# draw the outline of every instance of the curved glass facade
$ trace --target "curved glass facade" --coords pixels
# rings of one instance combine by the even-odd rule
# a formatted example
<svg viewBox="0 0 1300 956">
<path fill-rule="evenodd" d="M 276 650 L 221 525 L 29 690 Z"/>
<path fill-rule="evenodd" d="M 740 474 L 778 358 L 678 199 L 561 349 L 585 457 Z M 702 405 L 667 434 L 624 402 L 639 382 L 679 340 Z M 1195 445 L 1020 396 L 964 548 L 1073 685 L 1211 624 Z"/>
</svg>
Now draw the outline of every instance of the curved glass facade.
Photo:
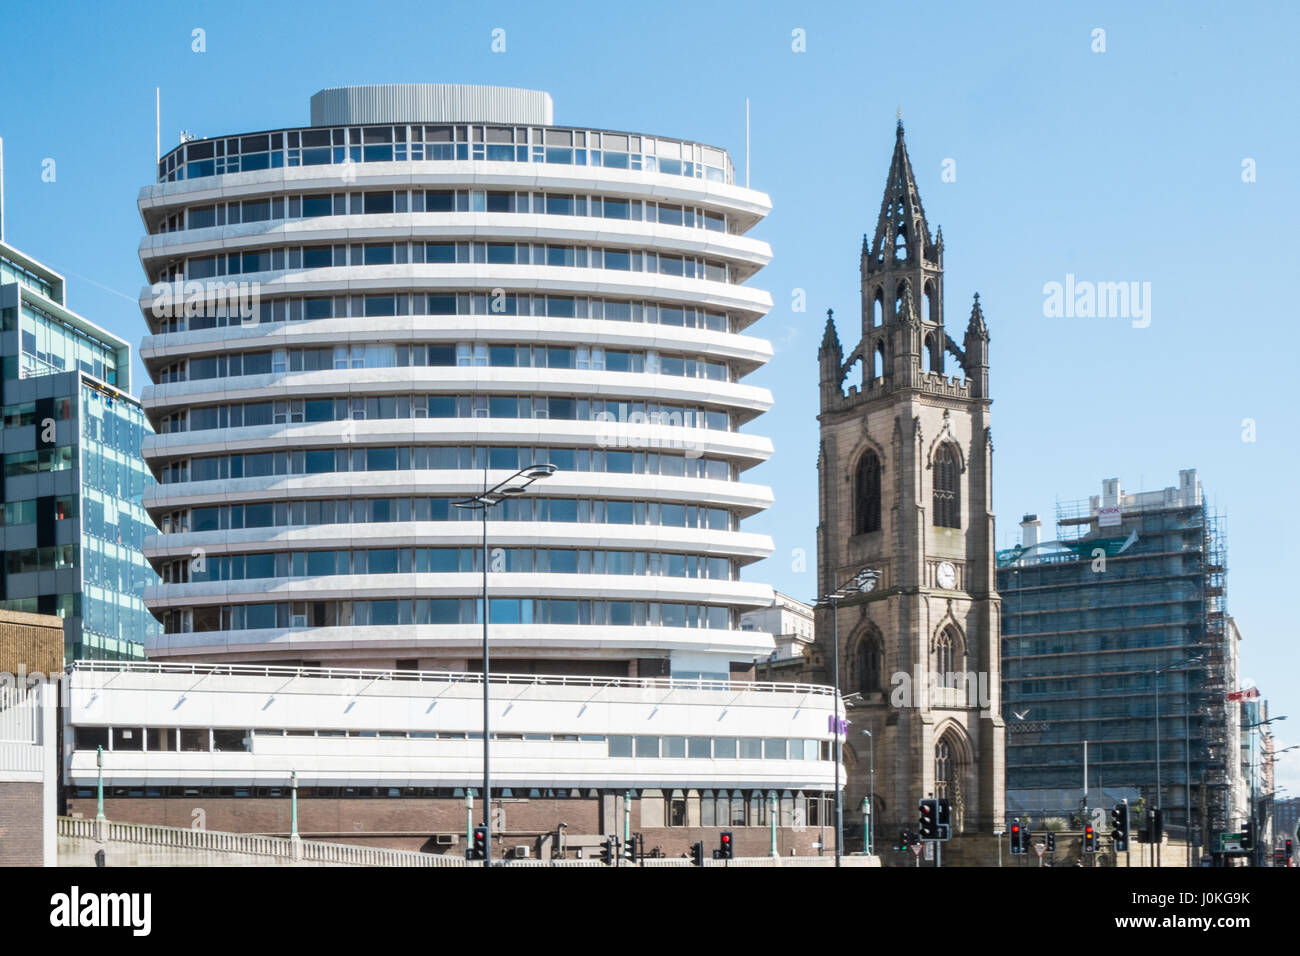
<svg viewBox="0 0 1300 956">
<path fill-rule="evenodd" d="M 732 183 L 732 165 L 725 151 L 701 144 L 621 132 L 568 127 L 507 126 L 470 123 L 374 125 L 286 129 L 187 142 L 159 160 L 158 182 L 193 180 L 234 173 L 289 168 L 396 162 L 403 163 L 484 162 L 553 165 L 563 167 L 601 167 L 614 170 L 638 171 Z"/>
<path fill-rule="evenodd" d="M 741 581 L 741 569 L 771 552 L 770 539 L 741 530 L 741 521 L 771 504 L 769 489 L 746 482 L 744 472 L 770 455 L 770 441 L 739 429 L 771 405 L 768 392 L 743 381 L 771 355 L 769 343 L 742 333 L 771 307 L 766 293 L 742 284 L 771 258 L 766 244 L 744 235 L 770 208 L 765 195 L 735 186 L 726 153 L 701 144 L 573 127 L 495 126 L 466 123 L 310 128 L 190 141 L 162 159 L 158 184 L 142 191 L 145 340 L 140 353 L 151 378 L 142 400 L 158 433 L 145 441 L 144 456 L 159 483 L 144 499 L 161 533 L 148 539 L 146 555 L 165 580 L 145 597 L 166 632 L 151 642 L 150 656 L 458 670 L 477 668 L 483 616 L 481 524 L 453 503 L 537 461 L 556 465 L 557 473 L 488 512 L 488 569 L 494 669 L 602 675 L 616 664 L 632 676 L 724 677 L 771 651 L 770 636 L 740 629 L 740 612 L 771 603 L 770 588 Z"/>
</svg>

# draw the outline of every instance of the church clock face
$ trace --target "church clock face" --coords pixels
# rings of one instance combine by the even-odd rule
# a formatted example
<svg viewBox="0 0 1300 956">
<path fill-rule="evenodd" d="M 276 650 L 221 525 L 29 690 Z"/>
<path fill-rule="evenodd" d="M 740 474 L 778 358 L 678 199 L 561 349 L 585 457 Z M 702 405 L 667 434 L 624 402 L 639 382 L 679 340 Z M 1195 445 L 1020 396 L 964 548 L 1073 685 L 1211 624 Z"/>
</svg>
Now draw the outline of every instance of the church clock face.
<svg viewBox="0 0 1300 956">
<path fill-rule="evenodd" d="M 943 562 L 938 565 L 937 572 L 937 580 L 940 587 L 947 590 L 951 590 L 955 588 L 956 582 L 956 570 L 953 564 L 949 562 Z"/>
</svg>

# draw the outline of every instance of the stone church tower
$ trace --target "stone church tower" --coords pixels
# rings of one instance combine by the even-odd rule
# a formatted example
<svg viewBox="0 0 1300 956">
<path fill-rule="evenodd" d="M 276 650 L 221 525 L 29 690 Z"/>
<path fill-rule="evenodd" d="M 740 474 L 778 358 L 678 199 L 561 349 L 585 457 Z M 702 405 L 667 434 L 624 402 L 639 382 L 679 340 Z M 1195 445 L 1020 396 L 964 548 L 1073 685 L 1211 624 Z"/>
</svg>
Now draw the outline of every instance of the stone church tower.
<svg viewBox="0 0 1300 956">
<path fill-rule="evenodd" d="M 918 799 L 931 795 L 951 800 L 954 834 L 990 834 L 1001 827 L 1004 811 L 1004 726 L 999 699 L 1000 599 L 996 591 L 989 417 L 988 332 L 976 293 L 961 346 L 944 332 L 943 231 L 932 237 L 918 193 L 900 122 L 878 221 L 861 254 L 861 341 L 845 356 L 830 312 L 819 354 L 821 403 L 819 472 L 818 593 L 825 596 L 870 569 L 879 575 L 871 589 L 845 592 L 838 605 L 840 684 L 851 723 L 843 747 L 847 776 L 844 809 L 846 825 L 861 820 L 860 810 L 870 790 L 869 751 L 874 742 L 875 839 L 878 850 L 897 841 L 900 829 L 916 829 Z M 831 682 L 832 610 L 818 609 L 812 666 L 820 680 Z M 845 389 L 845 379 L 860 361 L 863 384 Z"/>
</svg>

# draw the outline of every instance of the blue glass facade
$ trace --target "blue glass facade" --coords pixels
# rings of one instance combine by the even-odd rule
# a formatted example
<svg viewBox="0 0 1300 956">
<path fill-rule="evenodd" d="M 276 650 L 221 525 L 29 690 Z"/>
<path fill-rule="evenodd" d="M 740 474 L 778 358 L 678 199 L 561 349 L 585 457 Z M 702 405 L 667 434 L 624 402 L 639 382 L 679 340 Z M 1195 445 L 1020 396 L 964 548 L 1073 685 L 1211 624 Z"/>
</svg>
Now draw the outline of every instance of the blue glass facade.
<svg viewBox="0 0 1300 956">
<path fill-rule="evenodd" d="M 141 503 L 146 487 L 154 481 L 140 455 L 141 445 L 150 428 L 141 406 L 120 388 L 129 383 L 129 346 L 64 308 L 62 278 L 7 246 L 0 245 L 0 356 L 3 361 L 3 510 L 0 514 L 0 539 L 6 559 L 0 574 L 0 608 L 57 615 L 65 620 L 65 659 L 141 659 L 145 638 L 162 630 L 142 602 L 145 587 L 158 580 L 142 553 L 144 538 L 153 528 Z"/>
</svg>

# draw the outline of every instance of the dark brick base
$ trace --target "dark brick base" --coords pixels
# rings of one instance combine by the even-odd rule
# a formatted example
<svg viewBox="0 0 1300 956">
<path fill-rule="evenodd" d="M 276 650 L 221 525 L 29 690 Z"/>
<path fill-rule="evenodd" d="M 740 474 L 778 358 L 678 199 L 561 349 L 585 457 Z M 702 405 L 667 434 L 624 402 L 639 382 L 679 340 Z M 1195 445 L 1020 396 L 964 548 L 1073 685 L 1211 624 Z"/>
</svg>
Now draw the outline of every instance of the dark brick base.
<svg viewBox="0 0 1300 956">
<path fill-rule="evenodd" d="M 437 853 L 464 854 L 466 813 L 462 800 L 425 798 L 385 798 L 363 799 L 304 798 L 298 801 L 299 832 L 302 838 Z M 289 835 L 291 811 L 289 798 L 105 798 L 105 814 L 109 820 L 190 828 L 199 823 L 208 830 Z M 505 812 L 504 833 L 494 833 L 494 854 L 521 845 L 537 855 L 547 837 L 552 847 L 559 824 L 567 823 L 567 835 L 623 834 L 622 814 L 611 814 L 608 823 L 602 823 L 600 798 L 558 799 L 533 799 L 493 801 Z M 639 806 L 632 804 L 631 830 L 643 834 L 647 854 L 657 847 L 664 855 L 677 857 L 687 854 L 693 842 L 703 841 L 707 857 L 718 844 L 720 827 L 640 827 Z M 777 828 L 777 844 L 779 855 L 813 856 L 822 833 L 817 827 Z M 732 827 L 738 856 L 766 856 L 770 851 L 770 830 L 768 826 Z M 93 819 L 97 809 L 93 799 L 69 798 L 68 813 Z M 455 837 L 451 845 L 437 843 L 439 834 Z M 833 830 L 826 830 L 827 848 L 833 848 Z M 475 807 L 476 823 L 482 808 Z"/>
</svg>

